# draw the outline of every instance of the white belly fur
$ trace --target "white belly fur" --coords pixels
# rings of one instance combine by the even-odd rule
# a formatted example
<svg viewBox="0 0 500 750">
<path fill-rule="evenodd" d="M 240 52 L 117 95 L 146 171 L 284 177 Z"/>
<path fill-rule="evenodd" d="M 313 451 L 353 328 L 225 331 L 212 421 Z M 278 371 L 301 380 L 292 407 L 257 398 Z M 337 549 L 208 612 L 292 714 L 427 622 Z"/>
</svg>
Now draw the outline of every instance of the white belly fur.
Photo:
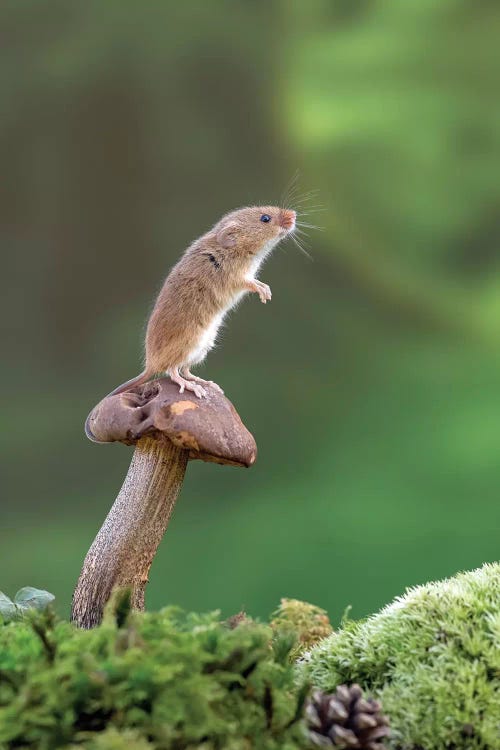
<svg viewBox="0 0 500 750">
<path fill-rule="evenodd" d="M 276 238 L 269 241 L 263 246 L 261 250 L 254 258 L 250 267 L 247 277 L 251 279 L 255 278 L 256 274 L 263 262 L 278 242 L 280 238 Z"/>
<path fill-rule="evenodd" d="M 195 348 L 190 352 L 187 364 L 195 364 L 201 362 L 206 356 L 208 352 L 215 344 L 218 331 L 222 323 L 225 313 L 225 311 L 216 316 L 202 334 Z"/>
<path fill-rule="evenodd" d="M 235 306 L 246 292 L 242 291 L 235 298 L 226 310 L 216 316 L 202 334 L 195 348 L 190 352 L 187 365 L 193 365 L 202 362 L 205 358 L 207 354 L 215 345 L 217 336 L 219 329 L 228 310 Z M 256 256 L 250 268 L 247 278 L 253 279 L 263 261 L 277 243 L 278 239 L 270 241 L 264 245 L 261 252 Z"/>
</svg>

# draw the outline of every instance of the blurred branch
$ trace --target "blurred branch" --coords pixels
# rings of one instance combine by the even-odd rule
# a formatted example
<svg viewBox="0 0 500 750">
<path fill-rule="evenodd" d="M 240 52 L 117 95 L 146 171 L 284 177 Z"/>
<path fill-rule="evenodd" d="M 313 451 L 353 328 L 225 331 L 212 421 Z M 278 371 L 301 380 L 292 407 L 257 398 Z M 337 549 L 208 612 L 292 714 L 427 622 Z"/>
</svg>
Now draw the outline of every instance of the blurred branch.
<svg viewBox="0 0 500 750">
<path fill-rule="evenodd" d="M 438 276 L 416 271 L 415 267 L 409 268 L 402 262 L 375 247 L 373 241 L 361 237 L 358 230 L 354 236 L 352 229 L 356 222 L 345 216 L 325 219 L 333 248 L 331 255 L 337 264 L 342 266 L 362 288 L 382 303 L 393 308 L 406 315 L 444 330 L 469 337 L 485 344 L 497 345 L 500 326 L 498 320 L 490 320 L 481 311 L 478 301 L 478 293 Z"/>
</svg>

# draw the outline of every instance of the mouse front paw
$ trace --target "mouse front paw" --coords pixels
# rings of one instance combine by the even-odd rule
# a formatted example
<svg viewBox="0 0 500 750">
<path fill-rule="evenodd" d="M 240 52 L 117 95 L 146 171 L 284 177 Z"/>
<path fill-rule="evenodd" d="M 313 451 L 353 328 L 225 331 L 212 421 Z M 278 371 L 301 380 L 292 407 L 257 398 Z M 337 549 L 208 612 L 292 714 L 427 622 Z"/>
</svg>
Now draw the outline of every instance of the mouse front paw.
<svg viewBox="0 0 500 750">
<path fill-rule="evenodd" d="M 264 304 L 272 299 L 272 293 L 270 287 L 266 283 L 259 282 L 260 287 L 259 290 L 259 296 L 262 303 Z"/>
<path fill-rule="evenodd" d="M 266 304 L 266 302 L 271 300 L 272 294 L 270 287 L 265 283 L 255 279 L 253 279 L 248 281 L 248 289 L 253 292 L 259 294 L 260 299 L 263 304 Z"/>
</svg>

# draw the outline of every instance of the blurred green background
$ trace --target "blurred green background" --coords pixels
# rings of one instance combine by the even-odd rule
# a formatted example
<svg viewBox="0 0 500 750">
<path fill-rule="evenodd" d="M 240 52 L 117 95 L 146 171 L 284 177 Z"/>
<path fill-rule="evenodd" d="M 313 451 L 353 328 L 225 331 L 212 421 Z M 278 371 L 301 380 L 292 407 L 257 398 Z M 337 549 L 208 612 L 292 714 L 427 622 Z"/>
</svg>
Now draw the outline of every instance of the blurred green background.
<svg viewBox="0 0 500 750">
<path fill-rule="evenodd" d="M 408 586 L 498 559 L 500 463 L 500 99 L 500 11 L 498 3 L 446 0 L 392 3 L 363 0 L 165 2 L 18 0 L 1 3 L 0 108 L 2 295 L 0 588 L 9 594 L 27 584 L 52 590 L 65 614 L 85 554 L 119 489 L 132 453 L 123 445 L 97 446 L 84 439 L 83 422 L 89 410 L 109 389 L 140 372 L 144 324 L 163 279 L 186 245 L 231 208 L 250 203 L 275 203 L 297 168 L 301 193 L 316 189 L 324 210 L 306 217 L 323 228 L 308 235 L 312 263 L 290 243 L 276 251 L 260 275 L 274 290 L 271 306 L 248 297 L 228 322 L 221 342 L 199 373 L 220 383 L 257 439 L 260 459 L 250 471 L 192 462 L 175 514 L 152 570 L 147 604 L 154 609 L 171 602 L 200 611 L 220 607 L 227 616 L 243 607 L 255 615 L 267 615 L 283 596 L 304 598 L 328 609 L 335 623 L 349 604 L 354 618 L 373 611 Z"/>
</svg>

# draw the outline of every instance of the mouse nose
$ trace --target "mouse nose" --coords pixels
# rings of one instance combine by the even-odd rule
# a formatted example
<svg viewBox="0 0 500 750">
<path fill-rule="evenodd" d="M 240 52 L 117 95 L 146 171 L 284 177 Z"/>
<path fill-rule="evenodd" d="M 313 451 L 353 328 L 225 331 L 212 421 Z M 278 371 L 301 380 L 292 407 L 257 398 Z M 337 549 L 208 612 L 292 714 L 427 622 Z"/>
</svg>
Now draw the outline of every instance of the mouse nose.
<svg viewBox="0 0 500 750">
<path fill-rule="evenodd" d="M 284 229 L 288 231 L 292 230 L 295 226 L 296 216 L 296 211 L 287 209 L 282 209 L 280 216 L 280 226 Z"/>
</svg>

